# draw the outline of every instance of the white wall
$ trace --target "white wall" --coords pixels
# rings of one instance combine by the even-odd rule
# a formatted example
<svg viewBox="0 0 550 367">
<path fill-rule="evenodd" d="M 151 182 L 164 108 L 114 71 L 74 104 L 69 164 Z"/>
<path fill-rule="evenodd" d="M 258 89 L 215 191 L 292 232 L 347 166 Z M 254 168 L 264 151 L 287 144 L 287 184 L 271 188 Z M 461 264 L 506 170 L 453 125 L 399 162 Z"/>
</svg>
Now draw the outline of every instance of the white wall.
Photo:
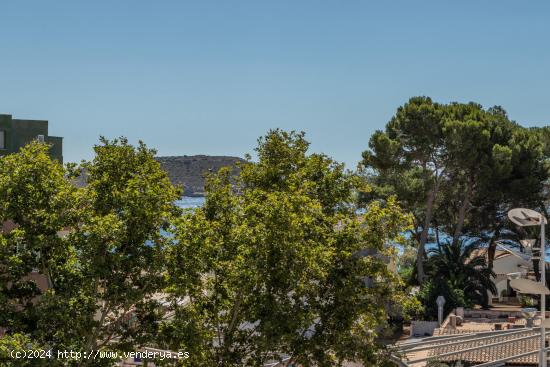
<svg viewBox="0 0 550 367">
<path fill-rule="evenodd" d="M 499 258 L 494 261 L 493 267 L 493 271 L 497 274 L 504 274 L 518 272 L 524 272 L 527 270 L 523 267 L 520 267 L 520 265 L 524 266 L 531 267 L 530 262 L 513 255 L 510 255 Z"/>
<path fill-rule="evenodd" d="M 495 260 L 493 266 L 493 270 L 495 274 L 504 274 L 522 272 L 524 275 L 527 271 L 526 267 L 532 267 L 532 263 L 521 258 L 517 256 L 511 255 L 501 257 Z M 497 294 L 491 297 L 500 297 L 502 290 L 507 290 L 507 278 L 503 279 L 500 277 L 496 282 L 495 280 L 495 285 L 497 289 Z"/>
</svg>

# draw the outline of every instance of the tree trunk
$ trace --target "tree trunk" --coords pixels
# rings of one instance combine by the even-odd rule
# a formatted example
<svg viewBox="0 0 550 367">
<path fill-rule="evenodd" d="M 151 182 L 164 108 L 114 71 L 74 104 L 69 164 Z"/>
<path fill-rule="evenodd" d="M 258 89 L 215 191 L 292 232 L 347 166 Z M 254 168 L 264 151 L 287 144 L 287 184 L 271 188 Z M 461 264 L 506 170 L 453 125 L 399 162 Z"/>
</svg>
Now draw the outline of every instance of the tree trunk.
<svg viewBox="0 0 550 367">
<path fill-rule="evenodd" d="M 457 243 L 460 235 L 461 235 L 464 224 L 466 212 L 470 204 L 470 199 L 472 192 L 472 185 L 468 183 L 467 189 L 460 207 L 459 210 L 457 223 L 453 237 L 453 244 Z"/>
<path fill-rule="evenodd" d="M 421 233 L 420 240 L 418 247 L 417 258 L 417 279 L 420 285 L 423 283 L 425 275 L 424 272 L 423 262 L 425 254 L 425 245 L 427 241 L 428 233 L 433 214 L 433 208 L 436 197 L 439 189 L 440 183 L 440 177 L 436 176 L 436 180 L 435 185 L 433 190 L 429 192 L 426 205 L 426 215 L 423 228 Z"/>
<path fill-rule="evenodd" d="M 434 219 L 435 233 L 436 237 L 436 241 L 439 251 L 441 251 L 441 246 L 439 234 L 439 224 L 437 220 L 438 219 Z"/>
<path fill-rule="evenodd" d="M 547 209 L 544 203 L 544 202 L 541 201 L 539 204 L 542 214 L 543 212 L 544 217 L 548 219 L 548 215 L 549 217 Z"/>
<path fill-rule="evenodd" d="M 496 240 L 499 234 L 500 230 L 500 228 L 496 229 L 495 233 L 491 238 L 491 239 L 489 243 L 487 252 L 488 262 L 487 267 L 488 265 L 489 270 L 493 270 L 493 265 L 496 252 Z"/>
</svg>

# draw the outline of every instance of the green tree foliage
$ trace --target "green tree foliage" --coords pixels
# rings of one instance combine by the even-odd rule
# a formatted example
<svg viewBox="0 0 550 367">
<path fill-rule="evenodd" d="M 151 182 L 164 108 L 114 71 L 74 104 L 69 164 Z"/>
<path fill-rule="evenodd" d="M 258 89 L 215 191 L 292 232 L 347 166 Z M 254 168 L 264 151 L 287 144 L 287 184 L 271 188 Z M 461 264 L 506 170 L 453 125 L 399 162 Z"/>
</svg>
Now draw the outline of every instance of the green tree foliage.
<svg viewBox="0 0 550 367">
<path fill-rule="evenodd" d="M 544 184 L 549 176 L 541 141 L 532 130 L 523 128 L 508 119 L 504 110 L 498 107 L 491 108 L 486 111 L 478 105 L 471 103 L 467 105 L 451 104 L 450 109 L 454 120 L 446 122 L 451 170 L 447 187 L 439 210 L 443 231 L 452 235 L 455 242 L 463 235 L 486 238 L 489 249 L 489 265 L 491 269 L 497 242 L 513 226 L 507 218 L 506 214 L 509 209 L 519 206 L 540 208 L 544 192 Z"/>
<path fill-rule="evenodd" d="M 58 231 L 76 224 L 71 205 L 78 197 L 76 190 L 65 177 L 65 172 L 62 166 L 50 160 L 46 146 L 33 143 L 17 154 L 6 156 L 0 160 L 0 223 L 17 223 L 16 229 L 4 234 L 0 234 L 0 326 L 14 332 L 27 333 L 38 333 L 48 327 L 48 321 L 40 312 L 41 304 L 36 304 L 35 299 L 42 294 L 37 285 L 28 275 L 34 272 L 38 272 L 47 276 L 49 285 L 55 288 L 68 272 L 72 272 L 70 264 L 71 251 L 64 240 L 57 235 Z"/>
<path fill-rule="evenodd" d="M 417 256 L 417 252 L 415 246 L 410 244 L 410 239 L 403 247 L 400 253 L 398 253 L 397 260 L 397 266 L 398 272 L 402 279 L 408 284 L 413 283 L 413 279 L 415 275 L 415 268 Z"/>
<path fill-rule="evenodd" d="M 416 275 L 420 284 L 424 279 L 425 245 L 429 242 L 439 243 L 441 237 L 450 237 L 455 244 L 462 237 L 488 237 L 489 253 L 489 267 L 491 267 L 497 240 L 509 225 L 506 216 L 507 210 L 518 205 L 542 207 L 543 203 L 545 183 L 548 178 L 547 156 L 543 137 L 548 136 L 544 132 L 527 129 L 509 120 L 504 110 L 497 106 L 486 110 L 476 103 L 463 103 L 439 104 L 426 97 L 414 97 L 397 110 L 396 114 L 388 123 L 384 132 L 378 131 L 370 138 L 368 151 L 363 152 L 362 171 L 374 187 L 373 191 L 362 197 L 367 200 L 396 195 L 405 209 L 413 214 L 415 221 L 411 236 L 416 241 L 418 250 Z"/>
<path fill-rule="evenodd" d="M 164 251 L 167 239 L 160 230 L 168 228 L 171 217 L 177 212 L 173 202 L 180 196 L 154 158 L 154 152 L 141 143 L 138 147 L 133 147 L 124 139 L 110 141 L 103 139 L 95 148 L 95 158 L 84 165 L 87 176 L 87 187 L 77 188 L 71 180 L 73 172 L 48 158 L 48 146 L 33 142 L 18 153 L 0 159 L 0 222 L 11 220 L 17 225 L 16 229 L 0 235 L 0 327 L 6 328 L 8 334 L 22 333 L 28 335 L 33 342 L 46 348 L 87 352 L 104 348 L 115 350 L 133 350 L 147 340 L 151 322 L 157 317 L 158 302 L 152 297 L 163 288 Z M 43 274 L 47 277 L 48 286 L 46 291 L 40 290 L 28 275 Z M 109 365 L 114 362 L 105 359 L 72 361 L 76 365 Z M 52 363 L 68 362 L 53 359 Z"/>
<path fill-rule="evenodd" d="M 352 202 L 354 189 L 362 189 L 358 180 L 343 170 L 343 166 L 320 154 L 307 154 L 308 144 L 303 135 L 275 130 L 259 141 L 257 150 L 258 162 L 242 164 L 240 176 L 233 183 L 226 170 L 210 177 L 206 188 L 207 194 L 205 206 L 182 217 L 176 224 L 175 245 L 170 251 L 168 273 L 175 317 L 163 324 L 161 348 L 190 350 L 191 365 L 226 366 L 259 366 L 268 361 L 290 356 L 294 362 L 306 366 L 335 366 L 345 360 L 362 361 L 371 367 L 381 363 L 383 353 L 376 344 L 376 337 L 388 318 L 389 304 L 405 304 L 398 277 L 388 269 L 387 261 L 396 255 L 389 244 L 402 241 L 401 234 L 407 227 L 408 220 L 392 198 L 382 205 L 378 202 L 370 202 L 363 217 L 358 217 Z"/>
<path fill-rule="evenodd" d="M 425 307 L 425 316 L 431 318 L 437 318 L 437 310 L 436 299 L 440 294 L 446 298 L 445 309 L 446 314 L 456 307 L 471 307 L 476 304 L 488 307 L 488 291 L 495 295 L 497 291 L 491 279 L 494 274 L 488 267 L 484 252 L 479 252 L 481 242 L 474 242 L 466 243 L 462 241 L 454 242 L 454 241 L 430 250 L 427 265 L 430 281 L 423 285 L 420 297 Z"/>
<path fill-rule="evenodd" d="M 446 301 L 444 305 L 444 315 L 448 314 L 457 307 L 466 307 L 469 303 L 465 300 L 464 291 L 458 287 L 451 281 L 444 279 L 432 279 L 430 278 L 422 285 L 417 296 L 420 302 L 424 305 L 423 312 L 421 315 L 423 319 L 432 320 L 437 320 L 438 314 L 438 307 L 436 303 L 437 297 L 442 296 L 444 297 Z"/>
<path fill-rule="evenodd" d="M 37 366 L 41 367 L 50 365 L 49 357 L 53 355 L 47 351 L 42 352 L 40 346 L 32 343 L 28 336 L 16 333 L 11 335 L 5 335 L 0 338 L 0 367 L 7 367 L 15 366 L 22 367 L 30 367 Z M 22 358 L 24 351 L 40 351 L 36 356 L 40 356 L 44 358 Z M 21 358 L 17 358 L 17 353 L 18 351 Z"/>
<path fill-rule="evenodd" d="M 396 195 L 407 210 L 411 212 L 414 218 L 414 229 L 411 234 L 417 239 L 418 247 L 417 270 L 418 281 L 422 282 L 424 278 L 423 260 L 425 256 L 425 245 L 428 239 L 429 230 L 433 217 L 434 206 L 445 174 L 445 156 L 443 128 L 444 106 L 433 102 L 429 97 L 416 97 L 411 99 L 403 106 L 398 108 L 396 114 L 387 125 L 385 132 L 379 131 L 375 132 L 369 142 L 369 150 L 363 152 L 362 166 L 366 173 L 370 177 L 376 188 L 374 195 Z M 373 195 L 364 195 L 367 201 L 372 199 Z"/>
</svg>

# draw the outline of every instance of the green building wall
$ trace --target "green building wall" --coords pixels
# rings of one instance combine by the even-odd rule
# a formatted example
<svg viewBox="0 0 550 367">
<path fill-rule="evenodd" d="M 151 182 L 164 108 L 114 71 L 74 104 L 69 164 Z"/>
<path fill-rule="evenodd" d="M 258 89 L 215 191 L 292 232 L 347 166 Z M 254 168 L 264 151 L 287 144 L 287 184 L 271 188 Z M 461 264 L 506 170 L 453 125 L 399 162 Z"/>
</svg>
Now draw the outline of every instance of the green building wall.
<svg viewBox="0 0 550 367">
<path fill-rule="evenodd" d="M 37 139 L 39 135 L 43 135 L 45 142 L 51 145 L 50 152 L 50 156 L 62 163 L 63 162 L 62 145 L 62 137 L 48 136 L 48 121 L 44 120 L 29 120 L 13 119 L 11 115 L 4 114 L 0 114 L 0 130 L 4 135 L 4 149 L 0 149 L 0 156 L 17 152 L 23 147 L 30 142 Z"/>
</svg>

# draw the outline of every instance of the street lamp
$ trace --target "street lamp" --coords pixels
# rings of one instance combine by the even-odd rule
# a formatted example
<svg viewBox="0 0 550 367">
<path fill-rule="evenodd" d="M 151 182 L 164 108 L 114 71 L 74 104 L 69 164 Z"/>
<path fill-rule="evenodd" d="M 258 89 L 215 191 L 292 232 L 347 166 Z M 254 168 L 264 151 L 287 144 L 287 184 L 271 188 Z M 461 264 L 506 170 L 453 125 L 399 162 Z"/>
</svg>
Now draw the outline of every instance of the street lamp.
<svg viewBox="0 0 550 367">
<path fill-rule="evenodd" d="M 443 308 L 446 301 L 444 297 L 440 295 L 440 296 L 437 297 L 436 301 L 438 308 L 438 322 L 440 328 L 443 321 Z"/>
<path fill-rule="evenodd" d="M 546 367 L 546 355 L 545 328 L 548 324 L 545 320 L 546 296 L 550 291 L 546 286 L 545 261 L 545 225 L 547 222 L 546 218 L 542 214 L 530 209 L 518 208 L 508 211 L 508 216 L 511 221 L 517 225 L 523 227 L 540 225 L 540 243 L 539 254 L 540 258 L 539 263 L 541 278 L 540 284 L 526 279 L 516 279 L 511 281 L 510 285 L 514 288 L 523 293 L 532 294 L 540 294 L 541 298 L 540 304 L 541 306 L 541 351 L 540 355 L 539 366 Z M 531 249 L 537 250 L 535 247 Z"/>
</svg>

